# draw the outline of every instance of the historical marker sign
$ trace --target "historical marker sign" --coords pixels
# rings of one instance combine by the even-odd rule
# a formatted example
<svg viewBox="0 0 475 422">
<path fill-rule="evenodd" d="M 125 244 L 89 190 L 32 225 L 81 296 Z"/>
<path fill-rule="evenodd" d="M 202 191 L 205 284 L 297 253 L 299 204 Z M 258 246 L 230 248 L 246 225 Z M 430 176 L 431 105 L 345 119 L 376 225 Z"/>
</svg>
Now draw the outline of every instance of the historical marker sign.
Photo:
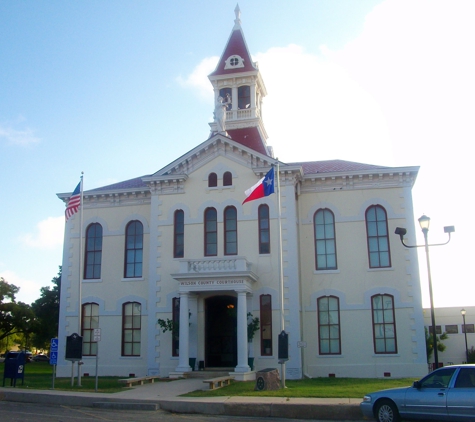
<svg viewBox="0 0 475 422">
<path fill-rule="evenodd" d="M 66 341 L 66 353 L 65 360 L 77 361 L 82 359 L 82 342 L 83 338 L 76 333 L 71 334 L 73 335 L 67 336 Z"/>
</svg>

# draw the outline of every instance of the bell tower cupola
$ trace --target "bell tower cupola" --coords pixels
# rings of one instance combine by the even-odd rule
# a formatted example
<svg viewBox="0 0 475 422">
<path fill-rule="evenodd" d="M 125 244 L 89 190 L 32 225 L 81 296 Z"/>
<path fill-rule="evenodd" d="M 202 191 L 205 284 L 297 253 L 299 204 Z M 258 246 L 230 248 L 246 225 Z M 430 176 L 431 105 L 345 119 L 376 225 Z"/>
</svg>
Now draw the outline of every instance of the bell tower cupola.
<svg viewBox="0 0 475 422">
<path fill-rule="evenodd" d="M 242 31 L 239 4 L 235 9 L 235 17 L 233 29 L 216 68 L 208 77 L 213 86 L 215 103 L 214 116 L 214 121 L 210 123 L 211 135 L 222 134 L 236 141 L 271 156 L 270 148 L 266 145 L 267 134 L 264 127 L 262 117 L 262 102 L 267 93 L 257 63 L 253 62 Z"/>
</svg>

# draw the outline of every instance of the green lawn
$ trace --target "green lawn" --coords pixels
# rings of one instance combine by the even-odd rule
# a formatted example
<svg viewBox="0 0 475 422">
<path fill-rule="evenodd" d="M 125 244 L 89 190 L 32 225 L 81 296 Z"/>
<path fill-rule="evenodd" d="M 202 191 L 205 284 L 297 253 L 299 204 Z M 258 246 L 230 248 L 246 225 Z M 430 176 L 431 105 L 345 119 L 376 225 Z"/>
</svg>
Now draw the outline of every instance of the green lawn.
<svg viewBox="0 0 475 422">
<path fill-rule="evenodd" d="M 415 378 L 395 379 L 366 379 L 344 378 L 315 378 L 300 380 L 286 380 L 286 389 L 274 391 L 254 391 L 255 382 L 234 382 L 229 386 L 210 391 L 197 391 L 186 394 L 185 397 L 241 396 L 294 397 L 335 398 L 361 398 L 369 392 L 383 389 L 411 385 Z M 26 364 L 23 387 L 20 380 L 17 380 L 17 388 L 42 389 L 51 389 L 53 367 L 45 362 L 34 362 Z M 82 377 L 81 382 L 82 386 L 78 388 L 76 377 L 71 387 L 71 377 L 55 379 L 55 389 L 62 390 L 95 392 L 95 377 L 92 373 L 89 377 Z M 117 382 L 122 377 L 99 377 L 98 386 L 98 392 L 113 393 L 122 391 L 126 388 Z M 0 372 L 3 386 L 4 363 L 0 363 Z M 5 386 L 10 386 L 10 379 L 5 379 Z"/>
<path fill-rule="evenodd" d="M 390 388 L 407 386 L 411 385 L 416 378 L 394 379 L 373 379 L 339 378 L 312 378 L 314 379 L 292 380 L 286 380 L 286 388 L 282 390 L 270 391 L 255 391 L 255 382 L 234 382 L 229 386 L 215 390 L 207 391 L 196 391 L 183 395 L 189 397 L 237 396 L 295 397 L 310 398 L 361 398 L 366 394 L 373 391 Z"/>
</svg>

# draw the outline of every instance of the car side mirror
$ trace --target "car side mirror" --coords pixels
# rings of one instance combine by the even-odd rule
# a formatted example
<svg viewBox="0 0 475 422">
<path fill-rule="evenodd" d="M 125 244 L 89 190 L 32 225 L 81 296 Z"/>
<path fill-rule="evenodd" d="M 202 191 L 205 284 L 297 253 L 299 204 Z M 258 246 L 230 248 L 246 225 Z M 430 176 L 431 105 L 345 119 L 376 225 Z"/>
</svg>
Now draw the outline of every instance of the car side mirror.
<svg viewBox="0 0 475 422">
<path fill-rule="evenodd" d="M 420 389 L 421 387 L 421 385 L 419 381 L 414 381 L 413 386 L 413 388 Z"/>
</svg>

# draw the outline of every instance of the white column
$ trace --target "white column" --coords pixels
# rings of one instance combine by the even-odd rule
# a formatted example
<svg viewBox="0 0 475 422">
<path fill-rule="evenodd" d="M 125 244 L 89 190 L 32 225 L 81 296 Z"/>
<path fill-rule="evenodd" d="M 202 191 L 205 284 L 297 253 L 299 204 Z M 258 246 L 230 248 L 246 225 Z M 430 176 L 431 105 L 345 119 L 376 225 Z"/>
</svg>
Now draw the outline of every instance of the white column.
<svg viewBox="0 0 475 422">
<path fill-rule="evenodd" d="M 180 292 L 180 308 L 179 331 L 179 364 L 175 371 L 180 372 L 187 372 L 191 371 L 191 367 L 189 365 L 189 292 Z"/>
<path fill-rule="evenodd" d="M 248 352 L 247 329 L 247 307 L 246 292 L 238 292 L 237 315 L 237 365 L 234 372 L 249 372 L 250 368 L 248 364 L 248 357 L 247 352 Z"/>
</svg>

